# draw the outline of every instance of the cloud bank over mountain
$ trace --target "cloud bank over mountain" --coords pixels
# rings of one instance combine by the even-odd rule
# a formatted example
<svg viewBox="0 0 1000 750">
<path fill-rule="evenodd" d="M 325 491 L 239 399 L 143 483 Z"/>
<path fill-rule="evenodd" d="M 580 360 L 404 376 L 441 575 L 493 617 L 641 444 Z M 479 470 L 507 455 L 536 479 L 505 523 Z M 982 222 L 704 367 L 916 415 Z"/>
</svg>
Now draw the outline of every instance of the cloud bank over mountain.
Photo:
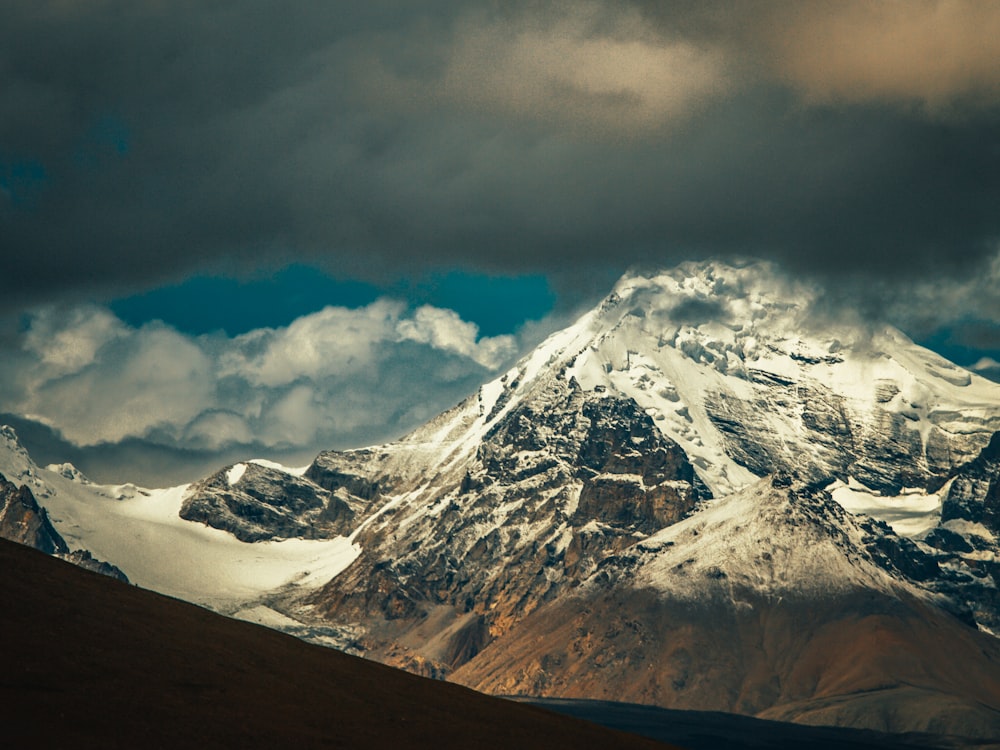
<svg viewBox="0 0 1000 750">
<path fill-rule="evenodd" d="M 0 34 L 0 211 L 8 264 L 0 288 L 7 309 L 64 295 L 121 294 L 204 270 L 233 273 L 307 259 L 347 277 L 393 278 L 430 268 L 460 267 L 508 273 L 542 272 L 573 279 L 627 264 L 746 254 L 778 260 L 800 273 L 858 272 L 893 279 L 972 273 L 997 252 L 999 190 L 1000 8 L 965 0 L 878 4 L 859 2 L 518 2 L 501 4 L 453 0 L 416 5 L 385 1 L 350 9 L 299 2 L 154 3 L 113 0 L 72 4 L 13 0 Z"/>
<path fill-rule="evenodd" d="M 83 448 L 140 440 L 168 448 L 215 452 L 242 446 L 283 451 L 396 437 L 402 429 L 421 423 L 466 394 L 518 353 L 514 336 L 479 337 L 477 327 L 451 311 L 425 305 L 412 310 L 398 301 L 383 298 L 358 309 L 328 307 L 281 328 L 257 329 L 231 338 L 222 333 L 190 337 L 158 321 L 134 328 L 100 307 L 82 307 L 67 311 L 44 309 L 30 319 L 21 350 L 2 364 L 2 410 L 18 413 L 54 428 L 69 443 Z"/>
</svg>

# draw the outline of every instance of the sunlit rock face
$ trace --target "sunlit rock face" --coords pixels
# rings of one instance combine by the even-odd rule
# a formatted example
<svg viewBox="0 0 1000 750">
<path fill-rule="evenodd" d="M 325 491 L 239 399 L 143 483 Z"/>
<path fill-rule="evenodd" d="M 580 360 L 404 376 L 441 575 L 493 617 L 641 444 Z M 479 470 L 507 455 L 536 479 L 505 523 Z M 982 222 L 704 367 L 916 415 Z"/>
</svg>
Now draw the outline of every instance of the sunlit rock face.
<svg viewBox="0 0 1000 750">
<path fill-rule="evenodd" d="M 250 542 L 295 537 L 311 539 L 334 537 L 348 533 L 356 518 L 366 508 L 366 503 L 344 491 L 324 488 L 304 477 L 299 477 L 286 472 L 252 463 L 229 467 L 191 486 L 186 494 L 180 513 L 182 518 L 203 523 L 231 533 L 242 541 Z"/>
<path fill-rule="evenodd" d="M 69 550 L 65 542 L 52 525 L 45 510 L 39 506 L 29 487 L 25 485 L 18 487 L 0 476 L 0 537 L 38 549 L 49 554 L 68 553 Z"/>
</svg>

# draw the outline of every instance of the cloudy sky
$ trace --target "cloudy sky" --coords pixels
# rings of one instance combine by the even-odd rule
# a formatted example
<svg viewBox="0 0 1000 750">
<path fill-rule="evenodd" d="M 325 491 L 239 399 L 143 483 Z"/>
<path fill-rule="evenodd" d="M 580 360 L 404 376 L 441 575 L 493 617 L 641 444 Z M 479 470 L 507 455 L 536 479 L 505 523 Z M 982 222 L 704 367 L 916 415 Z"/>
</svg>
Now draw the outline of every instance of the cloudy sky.
<svg viewBox="0 0 1000 750">
<path fill-rule="evenodd" d="M 462 1 L 334 3 L 261 0 L 6 0 L 0 16 L 0 411 L 42 461 L 71 460 L 99 480 L 178 481 L 246 454 L 305 461 L 315 450 L 389 439 L 449 406 L 598 296 L 625 270 L 709 257 L 761 257 L 827 288 L 828 311 L 845 307 L 891 323 L 967 366 L 1000 353 L 1000 3 L 984 0 L 824 0 L 493 2 Z"/>
</svg>

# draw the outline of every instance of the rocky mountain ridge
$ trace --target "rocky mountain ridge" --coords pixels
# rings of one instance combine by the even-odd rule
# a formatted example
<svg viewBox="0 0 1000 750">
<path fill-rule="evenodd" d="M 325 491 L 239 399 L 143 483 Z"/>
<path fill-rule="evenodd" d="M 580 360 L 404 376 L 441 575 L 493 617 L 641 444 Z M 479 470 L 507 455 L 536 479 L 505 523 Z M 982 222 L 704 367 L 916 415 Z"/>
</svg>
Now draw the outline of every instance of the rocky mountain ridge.
<svg viewBox="0 0 1000 750">
<path fill-rule="evenodd" d="M 54 528 L 46 510 L 39 505 L 28 485 L 17 486 L 0 474 L 0 537 L 38 550 L 75 564 L 81 567 L 128 583 L 128 578 L 120 569 L 111 564 L 94 558 L 88 550 L 82 549 L 71 550 L 64 539 Z"/>
</svg>

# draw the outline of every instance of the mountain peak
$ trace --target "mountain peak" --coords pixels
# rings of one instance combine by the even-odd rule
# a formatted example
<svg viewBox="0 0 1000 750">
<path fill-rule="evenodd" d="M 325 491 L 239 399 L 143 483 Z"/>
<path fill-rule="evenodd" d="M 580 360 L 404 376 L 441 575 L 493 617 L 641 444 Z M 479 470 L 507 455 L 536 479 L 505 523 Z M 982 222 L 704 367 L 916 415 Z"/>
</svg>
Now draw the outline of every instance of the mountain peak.
<svg viewBox="0 0 1000 750">
<path fill-rule="evenodd" d="M 862 454 L 875 454 L 875 442 L 905 442 L 904 452 L 918 457 L 910 486 L 935 487 L 954 463 L 954 452 L 970 460 L 1000 426 L 995 404 L 1000 400 L 1000 388 L 918 346 L 896 329 L 828 319 L 816 312 L 817 288 L 792 280 L 767 263 L 690 263 L 659 273 L 625 275 L 599 307 L 539 347 L 552 363 L 586 390 L 598 389 L 635 399 L 654 419 L 663 433 L 683 446 L 716 496 L 742 488 L 756 477 L 795 467 L 811 480 L 852 477 L 878 491 L 899 491 L 898 470 L 890 466 L 868 467 Z M 539 361 L 537 352 L 524 361 Z"/>
</svg>

